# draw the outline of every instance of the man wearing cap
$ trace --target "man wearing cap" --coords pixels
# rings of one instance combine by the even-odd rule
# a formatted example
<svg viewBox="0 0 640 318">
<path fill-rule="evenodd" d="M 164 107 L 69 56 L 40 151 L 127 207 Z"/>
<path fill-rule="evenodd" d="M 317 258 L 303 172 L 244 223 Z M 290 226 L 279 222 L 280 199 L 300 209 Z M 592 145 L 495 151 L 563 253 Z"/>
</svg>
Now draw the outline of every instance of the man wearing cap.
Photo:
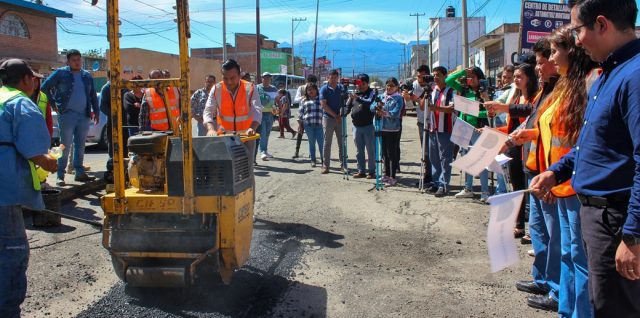
<svg viewBox="0 0 640 318">
<path fill-rule="evenodd" d="M 272 75 L 265 71 L 262 75 L 262 84 L 257 85 L 257 89 L 263 109 L 262 110 L 262 120 L 259 128 L 260 134 L 260 140 L 259 145 L 260 157 L 263 161 L 267 161 L 268 159 L 273 157 L 268 151 L 268 146 L 269 138 L 274 122 L 274 117 L 273 112 L 275 105 L 275 100 L 278 90 L 275 86 L 271 85 Z"/>
<path fill-rule="evenodd" d="M 50 100 L 54 101 L 58 109 L 61 134 L 61 143 L 66 145 L 62 157 L 58 159 L 57 185 L 61 186 L 65 185 L 64 176 L 72 141 L 74 146 L 73 165 L 75 172 L 75 181 L 85 182 L 92 179 L 86 174 L 83 162 L 85 147 L 85 142 L 89 129 L 90 117 L 97 125 L 99 121 L 100 111 L 96 91 L 91 74 L 82 69 L 82 56 L 78 50 L 70 50 L 67 54 L 67 66 L 56 70 L 42 83 L 42 90 Z"/>
<path fill-rule="evenodd" d="M 356 157 L 358 170 L 353 176 L 355 178 L 360 178 L 375 179 L 375 147 L 374 143 L 375 135 L 375 131 L 373 125 L 374 112 L 370 108 L 377 94 L 374 90 L 369 87 L 369 76 L 366 74 L 359 74 L 355 82 L 357 92 L 351 93 L 347 102 L 347 112 L 351 112 L 354 140 L 357 151 Z M 366 150 L 367 159 L 365 163 L 365 148 Z"/>
<path fill-rule="evenodd" d="M 35 90 L 35 77 L 43 76 L 34 72 L 24 61 L 17 59 L 9 59 L 0 64 L 0 79 L 4 85 L 0 89 L 0 160 L 6 168 L 0 170 L 0 317 L 20 317 L 20 305 L 25 298 L 27 285 L 26 272 L 28 263 L 29 249 L 22 213 L 22 206 L 35 210 L 44 209 L 44 204 L 40 191 L 40 183 L 35 170 L 35 164 L 52 173 L 58 169 L 56 161 L 47 154 L 50 144 L 50 139 L 45 120 L 37 105 L 33 103 L 29 97 Z"/>
</svg>

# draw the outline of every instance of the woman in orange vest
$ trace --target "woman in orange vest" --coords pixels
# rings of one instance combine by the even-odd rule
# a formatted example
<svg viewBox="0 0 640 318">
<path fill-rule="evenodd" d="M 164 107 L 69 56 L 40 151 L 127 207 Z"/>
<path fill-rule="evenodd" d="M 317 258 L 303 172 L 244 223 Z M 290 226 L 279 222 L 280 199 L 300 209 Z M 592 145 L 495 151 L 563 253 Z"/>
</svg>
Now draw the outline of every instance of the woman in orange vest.
<svg viewBox="0 0 640 318">
<path fill-rule="evenodd" d="M 561 77 L 551 98 L 546 102 L 538 113 L 538 131 L 537 154 L 544 156 L 541 164 L 547 167 L 561 159 L 575 144 L 581 128 L 587 100 L 588 83 L 598 74 L 593 61 L 588 57 L 583 49 L 575 45 L 575 40 L 568 26 L 555 31 L 550 37 L 551 49 L 552 53 L 550 58 Z M 544 199 L 547 203 L 557 199 L 561 237 L 561 257 L 558 311 L 560 317 L 593 317 L 593 311 L 589 300 L 587 259 L 582 239 L 579 212 L 581 205 L 569 181 L 550 189 Z"/>
</svg>

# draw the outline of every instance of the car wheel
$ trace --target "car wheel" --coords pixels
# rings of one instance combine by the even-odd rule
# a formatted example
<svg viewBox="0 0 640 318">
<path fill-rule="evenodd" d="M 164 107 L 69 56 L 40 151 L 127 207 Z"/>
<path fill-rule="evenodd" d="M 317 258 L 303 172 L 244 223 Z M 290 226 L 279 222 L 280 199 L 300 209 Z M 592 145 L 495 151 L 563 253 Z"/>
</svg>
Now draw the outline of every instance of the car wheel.
<svg viewBox="0 0 640 318">
<path fill-rule="evenodd" d="M 100 139 L 99 140 L 98 144 L 100 148 L 105 149 L 108 147 L 107 141 L 108 143 L 107 125 L 105 125 L 102 130 Z"/>
</svg>

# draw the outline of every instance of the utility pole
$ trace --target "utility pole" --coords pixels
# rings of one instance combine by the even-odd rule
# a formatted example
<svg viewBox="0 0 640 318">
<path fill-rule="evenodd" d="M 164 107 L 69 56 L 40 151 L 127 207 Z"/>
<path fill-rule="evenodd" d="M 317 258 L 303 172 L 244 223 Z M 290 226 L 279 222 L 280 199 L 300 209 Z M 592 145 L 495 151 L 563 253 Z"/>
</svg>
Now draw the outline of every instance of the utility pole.
<svg viewBox="0 0 640 318">
<path fill-rule="evenodd" d="M 336 52 L 340 52 L 342 50 L 337 50 L 333 49 L 332 52 L 332 61 L 331 59 L 332 64 L 332 68 L 336 68 L 335 63 L 335 58 Z"/>
<path fill-rule="evenodd" d="M 469 67 L 469 53 L 468 32 L 467 9 L 467 2 L 466 0 L 462 0 L 462 28 L 463 54 L 463 58 L 462 65 L 465 69 Z"/>
<path fill-rule="evenodd" d="M 407 60 L 406 53 L 407 45 L 405 44 L 403 44 L 403 79 L 407 77 Z"/>
<path fill-rule="evenodd" d="M 261 75 L 260 70 L 261 72 L 261 44 L 260 21 L 260 4 L 259 0 L 256 0 L 256 82 L 258 82 L 257 80 Z"/>
<path fill-rule="evenodd" d="M 316 13 L 315 29 L 314 36 L 313 56 L 313 63 L 312 72 L 315 76 L 316 72 L 316 60 L 317 40 L 317 36 L 318 22 L 319 4 L 319 0 L 317 0 Z"/>
<path fill-rule="evenodd" d="M 425 16 L 425 13 L 417 13 L 413 14 L 410 14 L 410 16 L 415 16 L 416 18 L 416 31 L 417 41 L 415 54 L 416 64 L 416 72 L 419 66 L 419 52 L 420 46 L 419 48 L 420 42 L 419 23 L 419 17 L 421 16 Z"/>
<path fill-rule="evenodd" d="M 294 32 L 295 30 L 294 26 L 294 22 L 306 21 L 308 19 L 304 18 L 292 18 L 292 23 L 291 42 L 291 54 L 292 58 L 291 73 L 293 75 L 295 75 L 295 51 L 294 46 L 295 48 L 294 41 Z M 297 24 L 296 27 L 297 29 Z"/>
<path fill-rule="evenodd" d="M 222 0 L 222 20 L 223 28 L 222 26 L 223 38 L 223 61 L 227 61 L 227 54 L 226 27 L 226 0 Z"/>
</svg>

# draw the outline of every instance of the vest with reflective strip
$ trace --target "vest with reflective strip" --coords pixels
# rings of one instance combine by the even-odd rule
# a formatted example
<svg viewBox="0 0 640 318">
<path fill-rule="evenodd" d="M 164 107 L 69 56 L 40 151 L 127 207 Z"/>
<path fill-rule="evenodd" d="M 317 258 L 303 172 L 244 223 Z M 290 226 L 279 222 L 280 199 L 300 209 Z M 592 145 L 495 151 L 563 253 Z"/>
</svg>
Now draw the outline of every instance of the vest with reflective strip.
<svg viewBox="0 0 640 318">
<path fill-rule="evenodd" d="M 46 119 L 47 107 L 48 103 L 48 99 L 45 93 L 41 92 L 39 92 L 38 101 L 37 105 L 43 115 Z"/>
<path fill-rule="evenodd" d="M 252 118 L 250 111 L 251 107 L 251 101 L 254 91 L 254 86 L 246 81 L 241 80 L 236 95 L 235 100 L 223 82 L 216 84 L 214 95 L 218 106 L 217 123 L 227 131 L 242 131 L 251 128 Z"/>
<path fill-rule="evenodd" d="M 0 87 L 0 110 L 4 109 L 5 103 L 16 97 L 20 96 L 28 98 L 23 92 L 14 88 L 6 87 L 8 86 Z M 33 186 L 36 191 L 40 191 L 41 189 L 40 180 L 37 174 L 35 165 L 32 161 L 28 160 L 30 168 L 31 175 Z"/>
<path fill-rule="evenodd" d="M 180 112 L 178 107 L 179 95 L 177 88 L 168 88 L 165 92 L 165 98 L 156 92 L 155 88 L 148 88 L 145 93 L 146 102 L 149 104 L 149 116 L 151 129 L 159 131 L 166 131 L 171 129 L 167 115 L 167 110 L 164 104 L 167 104 L 173 121 L 179 118 Z"/>
</svg>

